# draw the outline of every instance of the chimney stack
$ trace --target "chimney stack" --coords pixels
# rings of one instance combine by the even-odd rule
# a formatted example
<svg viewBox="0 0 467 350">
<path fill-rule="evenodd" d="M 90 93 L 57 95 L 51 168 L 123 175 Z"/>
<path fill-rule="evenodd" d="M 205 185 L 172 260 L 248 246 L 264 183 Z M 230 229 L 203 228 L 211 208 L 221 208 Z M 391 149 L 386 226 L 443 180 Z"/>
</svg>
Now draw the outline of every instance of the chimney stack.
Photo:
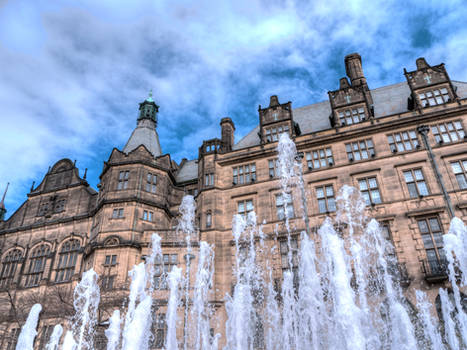
<svg viewBox="0 0 467 350">
<path fill-rule="evenodd" d="M 230 118 L 226 117 L 222 118 L 220 123 L 221 127 L 221 138 L 223 145 L 224 151 L 231 151 L 234 144 L 234 134 L 235 128 L 234 124 Z"/>
<path fill-rule="evenodd" d="M 361 60 L 361 56 L 357 53 L 346 55 L 345 60 L 346 73 L 350 80 L 352 86 L 361 86 L 367 84 L 366 79 L 363 72 Z"/>
</svg>

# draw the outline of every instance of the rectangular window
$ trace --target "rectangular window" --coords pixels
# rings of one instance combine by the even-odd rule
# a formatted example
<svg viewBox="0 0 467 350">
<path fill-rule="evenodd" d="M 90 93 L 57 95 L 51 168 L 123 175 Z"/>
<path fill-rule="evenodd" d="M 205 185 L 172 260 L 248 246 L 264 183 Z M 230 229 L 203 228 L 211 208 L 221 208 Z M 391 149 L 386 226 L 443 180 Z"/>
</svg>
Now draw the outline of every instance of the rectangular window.
<svg viewBox="0 0 467 350">
<path fill-rule="evenodd" d="M 463 161 L 459 161 L 451 162 L 451 166 L 454 174 L 455 174 L 460 189 L 467 189 L 467 160 L 461 160 Z"/>
<path fill-rule="evenodd" d="M 240 201 L 237 203 L 238 207 L 238 214 L 245 216 L 254 210 L 253 201 L 250 199 L 246 200 Z"/>
<path fill-rule="evenodd" d="M 153 212 L 144 210 L 143 213 L 143 217 L 142 219 L 146 221 L 151 221 L 152 223 L 153 219 Z"/>
<path fill-rule="evenodd" d="M 445 87 L 440 89 L 435 89 L 430 91 L 426 91 L 422 93 L 419 93 L 419 97 L 421 102 L 422 107 L 426 107 L 440 105 L 450 101 L 450 97 L 449 96 L 448 91 Z"/>
<path fill-rule="evenodd" d="M 382 202 L 380 193 L 376 177 L 370 177 L 361 179 L 358 180 L 359 186 L 359 188 L 365 201 L 367 205 L 371 205 L 378 204 Z"/>
<path fill-rule="evenodd" d="M 336 211 L 336 207 L 335 198 L 333 187 L 332 185 L 328 185 L 324 186 L 316 187 L 316 194 L 318 202 L 319 213 L 323 213 L 332 212 Z"/>
<path fill-rule="evenodd" d="M 287 214 L 287 218 L 292 218 L 296 215 L 294 215 L 294 210 L 292 198 L 292 195 L 287 193 L 288 194 L 282 195 L 284 194 L 277 194 L 276 197 L 276 208 L 277 218 L 280 220 L 284 220 Z"/>
<path fill-rule="evenodd" d="M 265 131 L 266 141 L 269 142 L 273 142 L 278 141 L 280 134 L 284 133 L 285 132 L 289 133 L 289 127 L 286 123 L 286 125 L 281 125 L 276 127 L 266 128 Z"/>
<path fill-rule="evenodd" d="M 104 265 L 107 266 L 115 266 L 117 263 L 117 255 L 106 255 L 105 257 L 105 261 Z"/>
<path fill-rule="evenodd" d="M 306 152 L 306 156 L 307 166 L 309 170 L 322 168 L 323 167 L 332 166 L 334 163 L 333 156 L 331 148 L 322 148 L 324 149 L 315 150 L 310 152 Z"/>
<path fill-rule="evenodd" d="M 289 254 L 289 243 L 286 239 L 279 242 L 280 246 L 281 261 L 281 265 L 283 272 L 289 270 L 290 266 L 290 259 L 292 264 L 291 268 L 293 275 L 294 285 L 298 287 L 298 267 L 299 263 L 298 250 L 298 245 L 297 238 L 290 238 L 291 257 Z"/>
<path fill-rule="evenodd" d="M 338 113 L 339 115 L 339 120 L 342 126 L 343 125 L 350 125 L 358 123 L 365 120 L 366 118 L 365 111 L 363 107 L 359 107 L 357 108 L 347 109 Z"/>
<path fill-rule="evenodd" d="M 52 325 L 46 325 L 44 326 L 43 326 L 40 332 L 39 341 L 39 349 L 45 349 L 46 345 L 48 342 L 52 333 L 54 326 Z"/>
<path fill-rule="evenodd" d="M 233 168 L 233 183 L 234 185 L 241 184 L 245 184 L 250 183 L 256 181 L 256 167 L 255 163 L 250 163 L 252 164 L 249 164 Z"/>
<path fill-rule="evenodd" d="M 209 228 L 212 226 L 212 215 L 211 213 L 207 213 L 206 216 L 206 227 Z"/>
<path fill-rule="evenodd" d="M 393 153 L 398 152 L 411 151 L 416 149 L 420 146 L 416 131 L 415 130 L 403 131 L 405 132 L 394 133 L 387 136 L 390 148 Z"/>
<path fill-rule="evenodd" d="M 205 186 L 213 186 L 214 184 L 214 173 L 208 173 L 210 174 L 205 174 Z"/>
<path fill-rule="evenodd" d="M 156 289 L 164 290 L 168 289 L 167 274 L 171 271 L 173 267 L 178 265 L 178 254 L 163 254 L 162 261 L 160 259 L 156 260 L 155 265 L 155 281 L 154 279 Z"/>
<path fill-rule="evenodd" d="M 417 220 L 418 225 L 421 235 L 426 253 L 428 262 L 428 267 L 430 267 L 431 271 L 440 271 L 440 262 L 445 261 L 445 258 L 443 249 L 443 233 L 439 221 L 437 217 L 430 217 Z"/>
<path fill-rule="evenodd" d="M 465 133 L 461 121 L 458 121 L 442 123 L 437 125 L 432 126 L 432 131 L 437 143 L 447 143 L 459 141 L 464 139 Z"/>
<path fill-rule="evenodd" d="M 147 174 L 146 183 L 146 191 L 149 192 L 156 193 L 157 183 L 157 175 L 149 173 Z"/>
<path fill-rule="evenodd" d="M 129 172 L 130 171 L 120 171 L 119 173 L 117 189 L 120 190 L 126 189 L 128 188 Z"/>
<path fill-rule="evenodd" d="M 408 188 L 409 194 L 411 198 L 416 198 L 420 196 L 425 196 L 429 195 L 429 193 L 423 174 L 421 169 L 412 169 L 403 172 L 406 183 Z"/>
<path fill-rule="evenodd" d="M 114 209 L 113 212 L 112 218 L 123 218 L 124 209 L 122 208 L 116 208 L 118 209 Z"/>
<path fill-rule="evenodd" d="M 345 144 L 348 157 L 349 161 L 359 160 L 363 160 L 368 159 L 375 156 L 375 152 L 373 143 L 371 139 L 368 139 Z"/>
<path fill-rule="evenodd" d="M 161 349 L 164 347 L 165 339 L 166 325 L 165 318 L 165 314 L 161 313 L 157 314 L 155 318 L 154 324 L 154 328 L 155 328 L 153 333 L 154 335 L 154 348 L 157 349 Z"/>
<path fill-rule="evenodd" d="M 101 285 L 103 290 L 112 290 L 114 287 L 115 275 L 110 275 L 112 276 L 103 276 L 101 281 Z"/>
<path fill-rule="evenodd" d="M 277 159 L 272 159 L 268 160 L 269 176 L 271 178 L 273 178 L 280 175 L 279 172 L 279 168 L 278 159 L 276 158 Z"/>
<path fill-rule="evenodd" d="M 9 333 L 9 338 L 7 343 L 6 350 L 14 350 L 17 344 L 18 339 L 20 332 L 21 329 L 19 328 L 12 328 Z"/>
</svg>

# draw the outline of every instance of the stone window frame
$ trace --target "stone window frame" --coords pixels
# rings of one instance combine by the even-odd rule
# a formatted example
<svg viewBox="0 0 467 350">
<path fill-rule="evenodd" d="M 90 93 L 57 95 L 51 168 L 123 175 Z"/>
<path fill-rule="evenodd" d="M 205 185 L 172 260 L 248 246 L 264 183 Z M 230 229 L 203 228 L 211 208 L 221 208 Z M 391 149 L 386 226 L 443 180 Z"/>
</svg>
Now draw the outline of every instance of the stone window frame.
<svg viewBox="0 0 467 350">
<path fill-rule="evenodd" d="M 128 170 L 121 170 L 123 171 L 119 171 L 117 187 L 117 190 L 126 190 L 128 187 L 129 177 L 130 171 Z"/>
<path fill-rule="evenodd" d="M 319 169 L 326 167 L 333 166 L 334 164 L 334 158 L 332 150 L 332 147 L 326 147 L 324 148 L 316 149 L 305 152 L 305 157 L 307 165 L 308 170 Z"/>
<path fill-rule="evenodd" d="M 451 170 L 456 178 L 457 182 L 457 184 L 460 190 L 464 190 L 467 189 L 467 159 L 460 159 L 458 160 L 450 161 Z M 455 165 L 456 163 L 459 168 L 459 170 L 455 170 L 454 163 Z"/>
<path fill-rule="evenodd" d="M 17 248 L 13 248 L 6 252 L 2 260 L 2 268 L 0 272 L 0 288 L 4 288 L 9 286 L 14 280 L 18 266 L 22 262 L 23 256 L 23 251 Z"/>
<path fill-rule="evenodd" d="M 276 216 L 277 220 L 281 221 L 287 219 L 292 219 L 296 217 L 295 214 L 294 204 L 293 197 L 292 193 L 287 193 L 279 192 L 274 195 L 275 200 Z M 286 201 L 284 205 L 283 198 L 282 200 L 284 193 L 286 196 Z"/>
<path fill-rule="evenodd" d="M 406 185 L 409 196 L 409 198 L 418 198 L 430 195 L 431 192 L 428 186 L 422 167 L 418 167 L 416 168 L 402 169 L 402 175 Z M 410 174 L 411 178 L 407 178 Z"/>
<path fill-rule="evenodd" d="M 391 152 L 395 153 L 400 152 L 409 152 L 414 151 L 421 148 L 421 144 L 418 137 L 417 131 L 415 129 L 406 130 L 392 133 L 386 135 L 388 140 L 388 142 Z"/>
<path fill-rule="evenodd" d="M 381 193 L 381 188 L 378 181 L 378 176 L 375 174 L 357 178 L 358 188 L 367 206 L 370 205 L 372 206 L 384 203 Z M 364 181 L 367 187 L 361 188 Z M 373 192 L 374 193 L 378 192 L 378 196 L 373 196 Z M 379 198 L 379 203 L 374 199 Z M 364 195 L 367 193 L 368 197 Z M 371 181 L 374 180 L 374 182 Z M 376 186 L 373 185 L 376 184 Z"/>
<path fill-rule="evenodd" d="M 114 283 L 117 276 L 116 274 L 111 274 L 113 275 L 103 275 L 101 278 L 101 289 L 104 291 L 109 291 L 114 289 L 115 288 Z"/>
<path fill-rule="evenodd" d="M 337 211 L 336 200 L 336 193 L 334 189 L 334 185 L 329 183 L 316 186 L 315 189 L 316 196 L 318 208 L 318 213 L 323 214 Z M 320 200 L 324 205 L 325 210 L 323 211 L 320 205 Z M 328 194 L 328 190 L 330 187 L 332 191 L 332 194 Z M 320 195 L 320 191 L 322 191 L 322 195 Z"/>
<path fill-rule="evenodd" d="M 146 183 L 145 188 L 146 192 L 155 193 L 156 193 L 157 189 L 157 175 L 150 172 L 148 172 L 146 178 Z"/>
<path fill-rule="evenodd" d="M 166 318 L 166 314 L 164 313 L 156 313 L 154 323 L 154 328 L 153 332 L 154 336 L 154 341 L 153 348 L 157 349 L 161 349 L 165 347 L 164 346 L 166 336 L 167 328 L 165 320 Z"/>
<path fill-rule="evenodd" d="M 117 257 L 118 258 L 117 254 L 107 254 L 109 255 L 105 255 L 103 266 L 108 267 L 116 266 L 118 263 Z"/>
<path fill-rule="evenodd" d="M 147 210 L 143 210 L 142 220 L 152 222 L 154 217 L 154 212 Z"/>
<path fill-rule="evenodd" d="M 211 173 L 206 173 L 204 177 L 204 186 L 206 187 L 210 187 L 214 186 L 215 179 L 214 176 L 214 172 L 209 172 Z"/>
<path fill-rule="evenodd" d="M 465 137 L 465 130 L 463 126 L 462 120 L 458 119 L 459 120 L 454 120 L 442 122 L 430 126 L 433 135 L 435 139 L 436 143 L 440 144 L 445 143 L 453 143 L 457 142 L 464 141 Z"/>
<path fill-rule="evenodd" d="M 154 283 L 155 289 L 164 290 L 168 290 L 168 283 L 167 279 L 168 273 L 172 270 L 174 266 L 178 266 L 179 262 L 178 253 L 163 253 L 162 256 L 162 260 L 160 260 L 160 257 L 157 257 L 154 267 L 155 268 L 154 279 Z"/>
<path fill-rule="evenodd" d="M 112 214 L 112 219 L 119 219 L 124 218 L 124 208 L 114 208 Z"/>
<path fill-rule="evenodd" d="M 242 199 L 237 201 L 237 209 L 236 213 L 246 218 L 250 212 L 253 212 L 255 207 L 253 198 L 245 198 L 247 199 Z M 249 203 L 251 203 L 251 208 L 248 207 Z M 241 204 L 243 207 L 242 211 L 241 209 Z"/>
<path fill-rule="evenodd" d="M 205 224 L 206 228 L 211 228 L 212 226 L 212 213 L 209 209 L 206 213 L 206 215 Z"/>
<path fill-rule="evenodd" d="M 72 239 L 68 239 L 61 244 L 60 249 L 58 255 L 58 260 L 56 270 L 55 279 L 55 283 L 61 283 L 70 281 L 75 271 L 77 263 L 79 253 L 81 249 L 81 241 L 75 238 L 70 238 Z"/>
<path fill-rule="evenodd" d="M 277 125 L 278 126 L 265 127 L 264 131 L 265 137 L 265 141 L 268 142 L 274 142 L 278 141 L 281 134 L 284 133 L 290 133 L 290 128 L 287 122 L 283 124 Z"/>
<path fill-rule="evenodd" d="M 37 216 L 44 216 L 48 213 L 50 205 L 51 204 L 47 201 L 40 203 L 38 210 Z"/>
<path fill-rule="evenodd" d="M 368 115 L 367 115 L 365 105 L 360 105 L 358 106 L 354 106 L 341 109 L 337 111 L 337 115 L 340 126 L 347 126 L 357 124 L 364 121 L 368 119 Z"/>
<path fill-rule="evenodd" d="M 233 177 L 233 181 L 232 182 L 234 186 L 239 185 L 241 185 L 253 183 L 256 181 L 256 163 L 248 163 L 250 164 L 246 164 L 238 166 L 232 168 Z"/>
<path fill-rule="evenodd" d="M 366 139 L 362 139 L 350 142 L 345 144 L 346 151 L 349 162 L 359 161 L 363 161 L 368 160 L 375 157 L 376 155 L 375 149 L 375 145 L 371 138 Z"/>
<path fill-rule="evenodd" d="M 421 91 L 417 91 L 417 96 L 420 102 L 420 105 L 422 108 L 426 108 L 445 104 L 452 101 L 452 97 L 449 93 L 449 89 L 447 85 L 434 88 L 424 89 Z"/>
<path fill-rule="evenodd" d="M 268 159 L 268 170 L 269 178 L 271 179 L 276 177 L 280 175 L 279 172 L 280 169 L 279 168 L 278 158 L 274 158 L 272 159 Z"/>
<path fill-rule="evenodd" d="M 427 215 L 427 216 L 416 217 L 417 227 L 418 231 L 421 237 L 427 261 L 431 265 L 430 261 L 434 261 L 433 257 L 439 265 L 445 258 L 443 248 L 443 238 L 444 232 L 443 228 L 442 223 L 438 215 Z M 425 222 L 427 230 L 423 230 L 421 226 L 420 227 L 420 222 Z M 435 220 L 439 229 L 437 230 L 433 228 L 432 224 Z M 433 251 L 434 255 L 430 253 L 430 255 L 428 251 Z M 426 243 L 430 243 L 433 245 L 426 245 Z M 427 236 L 425 241 L 424 236 Z"/>
<path fill-rule="evenodd" d="M 39 286 L 39 285 L 43 278 L 47 263 L 47 260 L 49 256 L 51 251 L 51 246 L 47 243 L 43 242 L 38 244 L 32 249 L 30 255 L 29 253 L 28 261 L 23 272 L 24 278 L 24 286 L 26 288 Z"/>
</svg>

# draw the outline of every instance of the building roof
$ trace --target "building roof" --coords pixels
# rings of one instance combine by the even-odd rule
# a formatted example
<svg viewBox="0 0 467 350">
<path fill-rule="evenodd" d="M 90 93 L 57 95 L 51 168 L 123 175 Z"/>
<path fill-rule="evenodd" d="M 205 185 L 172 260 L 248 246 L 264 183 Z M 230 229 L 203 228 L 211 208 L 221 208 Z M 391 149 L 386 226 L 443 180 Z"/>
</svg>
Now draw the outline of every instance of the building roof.
<svg viewBox="0 0 467 350">
<path fill-rule="evenodd" d="M 123 152 L 127 154 L 135 149 L 141 145 L 144 145 L 151 154 L 155 157 L 159 157 L 162 153 L 158 135 L 156 129 L 156 125 L 154 121 L 149 119 L 142 119 L 138 121 L 137 126 L 132 133 L 127 143 L 123 149 Z"/>
<path fill-rule="evenodd" d="M 407 100 L 411 93 L 407 81 L 378 88 L 371 90 L 371 94 L 373 99 L 375 116 L 377 118 L 389 115 L 407 112 Z M 332 128 L 331 127 L 329 116 L 331 115 L 331 108 L 329 100 L 293 109 L 293 120 L 299 124 L 302 134 L 307 134 Z M 193 160 L 186 162 L 179 171 L 176 178 L 179 182 L 195 179 L 198 175 L 198 166 L 197 161 Z M 259 124 L 233 146 L 233 150 L 237 150 L 258 145 L 261 143 L 258 135 L 259 129 Z M 467 83 L 464 82 L 452 81 L 459 98 L 467 98 Z"/>
<path fill-rule="evenodd" d="M 195 179 L 198 177 L 198 161 L 196 160 L 190 160 L 185 162 L 176 175 L 176 181 L 179 182 L 183 182 Z"/>
<path fill-rule="evenodd" d="M 377 118 L 389 115 L 407 112 L 407 99 L 411 93 L 407 82 L 404 82 L 396 84 L 390 85 L 371 90 L 371 94 L 373 99 L 375 116 Z M 329 100 L 302 107 L 293 109 L 293 120 L 299 124 L 302 134 L 306 134 L 331 128 L 329 116 L 331 115 L 331 108 Z M 258 134 L 259 130 L 259 126 L 257 126 L 232 147 L 236 150 L 261 144 Z M 457 95 L 461 98 L 467 97 L 467 83 L 454 81 L 453 82 L 454 87 L 457 88 Z"/>
</svg>

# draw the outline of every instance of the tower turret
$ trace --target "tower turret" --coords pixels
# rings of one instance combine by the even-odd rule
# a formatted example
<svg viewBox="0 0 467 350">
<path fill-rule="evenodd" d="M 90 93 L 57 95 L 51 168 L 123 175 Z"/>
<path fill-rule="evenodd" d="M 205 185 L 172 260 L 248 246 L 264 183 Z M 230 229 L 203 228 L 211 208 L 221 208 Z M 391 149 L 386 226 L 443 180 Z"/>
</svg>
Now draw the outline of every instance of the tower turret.
<svg viewBox="0 0 467 350">
<path fill-rule="evenodd" d="M 137 119 L 137 126 L 131 135 L 123 150 L 127 154 L 142 145 L 144 145 L 149 152 L 155 157 L 159 157 L 162 153 L 156 128 L 157 126 L 157 114 L 159 110 L 159 106 L 155 103 L 152 95 L 152 91 L 150 91 L 148 98 L 139 104 L 139 115 Z"/>
</svg>

